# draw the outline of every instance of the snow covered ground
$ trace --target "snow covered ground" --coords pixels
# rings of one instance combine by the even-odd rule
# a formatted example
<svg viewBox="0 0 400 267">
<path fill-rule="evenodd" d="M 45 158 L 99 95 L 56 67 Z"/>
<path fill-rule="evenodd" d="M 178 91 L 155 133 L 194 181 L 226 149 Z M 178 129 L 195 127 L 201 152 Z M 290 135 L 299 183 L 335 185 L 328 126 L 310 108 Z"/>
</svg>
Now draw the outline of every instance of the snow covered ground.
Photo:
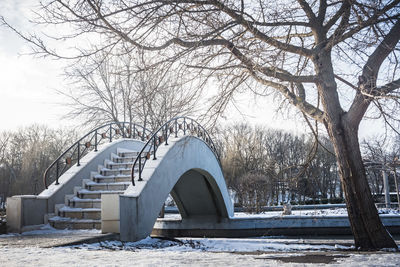
<svg viewBox="0 0 400 267">
<path fill-rule="evenodd" d="M 333 216 L 338 215 L 340 216 L 347 215 L 347 209 L 345 208 L 333 208 L 329 209 L 319 209 L 297 210 L 292 210 L 292 215 L 303 216 Z M 252 214 L 241 212 L 235 212 L 235 217 L 265 217 L 282 216 L 282 211 L 268 211 L 270 212 L 265 212 L 258 214 Z M 379 208 L 378 210 L 379 214 L 383 214 L 400 215 L 400 214 L 399 210 L 390 208 Z"/>
<path fill-rule="evenodd" d="M 12 233 L 1 235 L 0 236 L 0 240 L 6 240 L 6 238 L 11 237 L 22 237 L 45 235 L 51 235 L 53 234 L 62 236 L 65 235 L 69 235 L 96 234 L 100 234 L 101 230 L 92 229 L 88 230 L 74 230 L 66 229 L 62 230 L 56 229 L 52 227 L 48 224 L 44 225 L 40 225 L 40 228 L 35 230 L 24 232 L 20 234 L 18 233 Z"/>
<path fill-rule="evenodd" d="M 319 209 L 297 210 L 293 210 L 291 215 L 300 216 L 347 216 L 347 208 L 332 208 L 330 209 Z M 251 218 L 267 218 L 279 216 L 289 216 L 287 215 L 282 215 L 282 211 L 269 211 L 261 213 L 257 214 L 253 214 L 244 212 L 235 212 L 234 215 L 235 218 L 244 218 L 242 217 Z M 391 208 L 379 208 L 378 210 L 379 214 L 383 214 L 398 215 L 400 216 L 399 210 Z M 165 217 L 169 219 L 181 219 L 180 214 L 166 213 Z"/>
<path fill-rule="evenodd" d="M 29 247 L 31 248 L 0 249 L 2 266 L 126 266 L 130 265 L 139 266 L 242 266 L 246 265 L 257 266 L 279 266 L 283 265 L 292 266 L 316 265 L 319 266 L 328 263 L 333 265 L 350 266 L 399 266 L 400 262 L 400 255 L 393 253 L 312 253 L 308 252 L 292 253 L 226 253 L 228 252 L 217 253 L 195 250 L 189 251 L 169 250 L 157 249 L 149 250 L 143 249 L 135 251 L 129 251 L 125 250 L 117 251 L 104 249 L 100 250 L 77 249 L 71 248 L 50 248 L 46 249 Z"/>
<path fill-rule="evenodd" d="M 322 266 L 327 264 L 331 266 L 400 266 L 400 253 L 387 251 L 373 252 L 359 252 L 354 250 L 352 239 L 309 239 L 278 237 L 241 238 L 182 238 L 170 240 L 166 240 L 149 237 L 138 242 L 123 242 L 112 240 L 93 243 L 55 247 L 63 243 L 74 242 L 79 239 L 90 238 L 100 236 L 100 230 L 56 230 L 47 225 L 38 230 L 17 234 L 0 235 L 0 267 L 5 266 L 123 266 L 133 265 L 138 266 L 242 266 L 246 265 L 257 266 Z M 291 214 L 299 216 L 342 216 L 347 214 L 346 210 L 342 208 L 317 210 L 296 210 Z M 267 212 L 260 214 L 235 213 L 235 217 L 265 217 L 282 216 L 282 212 Z M 379 212 L 383 214 L 400 214 L 397 210 L 380 209 Z M 180 217 L 180 214 L 168 214 L 167 216 Z"/>
<path fill-rule="evenodd" d="M 141 266 L 242 266 L 246 265 L 259 266 L 304 266 L 304 264 L 317 266 L 326 264 L 348 266 L 400 266 L 400 254 L 388 252 L 368 253 L 349 251 L 349 247 L 326 245 L 294 244 L 268 239 L 181 239 L 172 241 L 148 238 L 142 241 L 133 243 L 122 243 L 118 241 L 107 241 L 98 243 L 54 248 L 42 248 L 38 246 L 18 247 L 10 247 L 6 246 L 0 247 L 1 262 L 0 266 L 126 266 L 130 265 Z"/>
<path fill-rule="evenodd" d="M 57 236 L 61 239 L 75 235 L 99 235 L 98 231 L 94 230 L 86 231 L 56 230 L 46 226 L 39 230 L 18 234 L 0 235 L 0 266 L 126 266 L 130 265 L 141 266 L 242 266 L 246 265 L 259 266 L 300 266 L 309 265 L 318 266 L 328 264 L 333 266 L 337 265 L 346 266 L 400 266 L 400 253 L 384 251 L 378 252 L 360 252 L 354 251 L 350 240 L 330 240 L 322 239 L 318 240 L 279 238 L 275 237 L 261 238 L 240 238 L 235 239 L 219 238 L 182 238 L 171 240 L 164 240 L 150 237 L 137 242 L 122 242 L 115 240 L 106 241 L 89 244 L 71 245 L 60 247 L 46 247 L 46 242 L 25 242 L 31 238 L 35 240 L 38 236 Z"/>
</svg>

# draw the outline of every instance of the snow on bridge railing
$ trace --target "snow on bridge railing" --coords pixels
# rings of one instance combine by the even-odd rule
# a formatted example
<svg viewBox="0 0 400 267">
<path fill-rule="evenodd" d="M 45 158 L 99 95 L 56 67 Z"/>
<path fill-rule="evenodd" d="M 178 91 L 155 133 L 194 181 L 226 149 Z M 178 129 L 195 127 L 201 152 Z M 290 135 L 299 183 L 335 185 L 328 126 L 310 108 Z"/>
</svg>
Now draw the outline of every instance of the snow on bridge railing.
<svg viewBox="0 0 400 267">
<path fill-rule="evenodd" d="M 135 167 L 138 163 L 138 181 L 142 181 L 142 172 L 146 163 L 152 156 L 154 161 L 157 159 L 156 152 L 159 146 L 163 143 L 168 146 L 168 138 L 172 135 L 177 138 L 179 134 L 196 136 L 204 141 L 214 153 L 219 163 L 220 163 L 220 158 L 216 147 L 209 134 L 202 125 L 193 119 L 186 117 L 177 117 L 170 120 L 164 124 L 156 131 L 152 135 L 142 149 L 135 160 L 131 170 L 131 176 L 132 184 L 135 185 Z"/>
<path fill-rule="evenodd" d="M 108 142 L 112 142 L 113 139 L 122 138 L 138 139 L 143 141 L 150 138 L 151 131 L 138 124 L 131 122 L 112 122 L 107 124 L 106 124 L 92 130 L 81 138 L 62 153 L 45 171 L 43 177 L 43 182 L 46 189 L 48 188 L 48 184 L 55 180 L 55 184 L 59 185 L 58 178 L 70 168 L 70 167 L 76 163 L 80 167 L 80 159 L 92 150 L 97 151 L 98 145 Z"/>
</svg>

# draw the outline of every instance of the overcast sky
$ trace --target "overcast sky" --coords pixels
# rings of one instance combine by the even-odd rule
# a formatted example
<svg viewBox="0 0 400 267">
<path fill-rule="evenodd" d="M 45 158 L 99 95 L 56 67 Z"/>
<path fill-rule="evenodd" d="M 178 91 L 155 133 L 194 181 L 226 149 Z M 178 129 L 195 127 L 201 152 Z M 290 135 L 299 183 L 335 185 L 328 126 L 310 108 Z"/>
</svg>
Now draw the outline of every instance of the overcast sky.
<svg viewBox="0 0 400 267">
<path fill-rule="evenodd" d="M 55 91 L 66 89 L 66 83 L 62 77 L 63 63 L 49 58 L 42 59 L 29 55 L 22 55 L 31 52 L 28 44 L 4 27 L 0 27 L 0 130 L 12 130 L 35 123 L 46 124 L 54 127 L 78 125 L 79 121 L 59 120 L 67 111 L 62 97 Z M 229 122 L 239 122 L 248 121 L 252 123 L 289 130 L 299 133 L 304 132 L 306 128 L 301 122 L 278 115 L 274 112 L 277 105 L 273 103 L 272 99 L 263 99 L 255 103 L 250 96 L 242 96 L 236 104 L 245 116 L 231 110 L 227 117 Z M 12 25 L 24 32 L 36 31 L 41 30 L 36 26 L 32 25 L 28 20 L 32 15 L 30 11 L 38 1 L 34 0 L 0 0 L 0 15 L 4 16 Z M 376 135 L 380 127 L 371 127 L 371 123 L 362 123 L 360 130 L 360 137 Z"/>
<path fill-rule="evenodd" d="M 64 123 L 59 120 L 61 115 L 65 112 L 65 108 L 57 103 L 62 102 L 62 98 L 54 90 L 61 87 L 63 83 L 61 62 L 48 59 L 41 59 L 26 55 L 22 55 L 30 52 L 28 44 L 23 41 L 13 33 L 4 27 L 0 27 L 0 130 L 16 129 L 17 127 L 24 126 L 34 123 L 38 123 L 59 126 Z M 25 33 L 29 31 L 34 27 L 28 22 L 28 15 L 33 4 L 38 2 L 34 0 L 0 0 L 0 15 L 4 16 L 10 23 Z"/>
</svg>

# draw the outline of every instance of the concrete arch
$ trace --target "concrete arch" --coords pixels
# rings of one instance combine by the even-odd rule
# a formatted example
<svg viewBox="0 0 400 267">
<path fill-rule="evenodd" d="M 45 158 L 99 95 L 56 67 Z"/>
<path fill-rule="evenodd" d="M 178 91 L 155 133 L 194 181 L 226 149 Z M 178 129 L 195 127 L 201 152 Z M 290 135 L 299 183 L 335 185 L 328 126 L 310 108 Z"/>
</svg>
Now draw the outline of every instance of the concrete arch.
<svg viewBox="0 0 400 267">
<path fill-rule="evenodd" d="M 134 241 L 144 238 L 150 234 L 161 208 L 170 192 L 173 196 L 181 213 L 183 221 L 200 221 L 212 223 L 223 221 L 233 217 L 233 208 L 219 162 L 209 147 L 201 140 L 192 136 L 186 136 L 181 138 L 172 139 L 168 146 L 161 145 L 157 151 L 157 159 L 148 161 L 142 173 L 143 181 L 138 181 L 135 186 L 130 186 L 124 194 L 120 196 L 120 227 L 121 241 Z"/>
</svg>

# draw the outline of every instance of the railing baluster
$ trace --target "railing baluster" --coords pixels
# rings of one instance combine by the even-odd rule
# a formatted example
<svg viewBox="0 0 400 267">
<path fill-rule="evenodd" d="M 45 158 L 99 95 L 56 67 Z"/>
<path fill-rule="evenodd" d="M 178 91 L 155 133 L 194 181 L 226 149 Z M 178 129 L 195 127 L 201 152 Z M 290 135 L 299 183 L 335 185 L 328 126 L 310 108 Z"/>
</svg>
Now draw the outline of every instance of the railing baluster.
<svg viewBox="0 0 400 267">
<path fill-rule="evenodd" d="M 175 138 L 179 137 L 178 136 L 177 132 L 178 130 L 177 123 L 178 123 L 176 118 L 175 123 Z"/>
<path fill-rule="evenodd" d="M 141 165 L 141 154 L 137 155 L 139 156 L 139 177 L 138 181 L 142 181 L 141 172 L 142 172 L 141 167 L 142 163 Z"/>
<path fill-rule="evenodd" d="M 77 166 L 80 166 L 80 142 L 78 142 L 77 145 L 77 154 L 78 152 L 77 161 Z"/>
<path fill-rule="evenodd" d="M 156 139 L 157 135 L 155 134 L 153 138 L 153 147 L 154 145 L 153 152 L 153 160 L 154 160 L 158 159 L 156 157 Z"/>
<path fill-rule="evenodd" d="M 97 139 L 98 133 L 96 129 L 95 134 L 95 147 L 94 151 L 97 152 L 98 151 L 97 146 L 98 144 Z"/>
<path fill-rule="evenodd" d="M 168 125 L 167 124 L 169 123 L 165 124 L 165 145 L 168 145 Z"/>
<path fill-rule="evenodd" d="M 59 177 L 59 161 L 57 161 L 56 166 L 56 183 L 54 184 L 59 185 L 58 179 Z"/>
</svg>

